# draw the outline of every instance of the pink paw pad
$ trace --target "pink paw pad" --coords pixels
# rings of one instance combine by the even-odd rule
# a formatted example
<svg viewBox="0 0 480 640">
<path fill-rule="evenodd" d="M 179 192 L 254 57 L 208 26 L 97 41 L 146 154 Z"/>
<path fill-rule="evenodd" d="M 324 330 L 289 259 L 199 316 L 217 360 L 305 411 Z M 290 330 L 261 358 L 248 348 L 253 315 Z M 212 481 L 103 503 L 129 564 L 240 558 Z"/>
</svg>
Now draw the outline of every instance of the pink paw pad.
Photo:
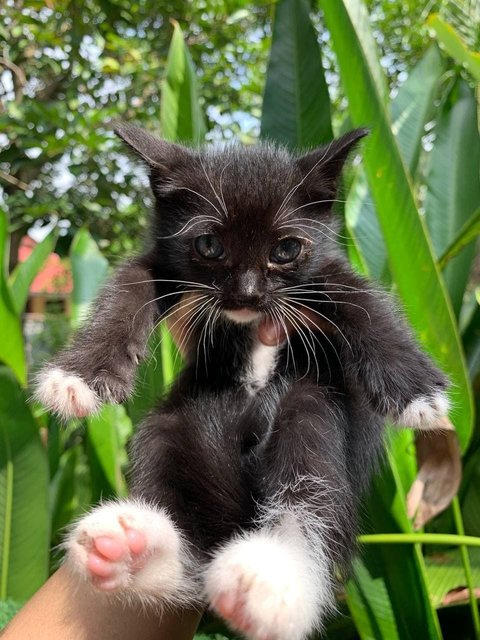
<svg viewBox="0 0 480 640">
<path fill-rule="evenodd" d="M 101 535 L 92 540 L 92 547 L 87 556 L 87 569 L 96 581 L 97 587 L 103 590 L 113 590 L 119 586 L 119 573 L 128 565 L 130 570 L 137 571 L 143 567 L 146 559 L 142 555 L 146 551 L 147 541 L 145 534 L 134 529 L 124 529 L 125 537 Z"/>
</svg>

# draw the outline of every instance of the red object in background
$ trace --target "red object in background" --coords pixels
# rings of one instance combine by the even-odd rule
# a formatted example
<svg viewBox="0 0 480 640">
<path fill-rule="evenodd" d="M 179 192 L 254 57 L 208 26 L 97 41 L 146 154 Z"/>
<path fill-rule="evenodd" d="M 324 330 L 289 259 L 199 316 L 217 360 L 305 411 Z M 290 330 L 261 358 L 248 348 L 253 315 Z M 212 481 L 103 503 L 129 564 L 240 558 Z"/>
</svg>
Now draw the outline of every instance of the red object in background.
<svg viewBox="0 0 480 640">
<path fill-rule="evenodd" d="M 37 275 L 30 286 L 30 294 L 70 294 L 72 291 L 72 276 L 70 270 L 56 253 L 51 253 L 46 260 L 42 269 Z M 25 235 L 22 239 L 19 250 L 19 262 L 25 261 L 33 250 L 37 243 L 33 239 Z"/>
</svg>

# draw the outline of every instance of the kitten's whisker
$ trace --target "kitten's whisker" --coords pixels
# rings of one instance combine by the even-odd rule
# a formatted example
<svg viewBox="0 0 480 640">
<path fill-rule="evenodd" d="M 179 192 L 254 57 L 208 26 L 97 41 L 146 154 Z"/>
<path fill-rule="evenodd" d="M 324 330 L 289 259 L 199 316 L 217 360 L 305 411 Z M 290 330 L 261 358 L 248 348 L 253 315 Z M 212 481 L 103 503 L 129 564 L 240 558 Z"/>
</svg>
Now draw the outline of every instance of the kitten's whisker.
<svg viewBox="0 0 480 640">
<path fill-rule="evenodd" d="M 223 205 L 227 217 L 228 219 L 228 210 L 226 206 L 225 200 L 223 192 L 223 185 L 222 187 L 223 176 L 226 169 L 231 163 L 231 161 L 230 161 L 223 167 L 220 175 L 219 182 L 219 188 Z"/>
<path fill-rule="evenodd" d="M 198 196 L 204 200 L 211 205 L 214 210 L 219 214 L 220 218 L 219 222 L 221 222 L 224 217 L 223 213 L 205 196 L 194 190 L 188 187 L 182 186 L 177 188 L 180 190 L 186 190 Z"/>
<path fill-rule="evenodd" d="M 202 216 L 202 219 L 196 218 L 187 222 L 181 229 L 174 233 L 166 236 L 157 236 L 157 240 L 164 240 L 174 238 L 186 233 L 195 226 L 202 224 L 206 222 L 212 222 L 215 224 L 220 224 L 220 221 L 216 218 L 212 216 Z"/>
<path fill-rule="evenodd" d="M 304 304 L 299 302 L 298 304 L 303 307 L 310 311 L 314 311 L 314 313 L 318 315 L 325 320 L 330 324 L 335 327 L 340 335 L 344 340 L 353 354 L 353 350 L 348 340 L 336 323 L 335 323 L 329 318 L 317 310 L 318 309 L 313 310 L 308 306 Z M 311 318 L 302 312 L 301 310 L 297 309 L 297 312 L 304 316 L 308 322 L 314 324 L 321 332 L 321 329 L 313 322 Z"/>
<path fill-rule="evenodd" d="M 138 284 L 158 282 L 163 282 L 176 283 L 180 285 L 186 284 L 193 285 L 197 287 L 206 288 L 212 290 L 218 290 L 218 287 L 209 285 L 202 283 L 191 281 L 172 279 L 164 279 L 160 278 L 154 279 L 150 279 L 139 281 L 125 283 L 121 283 L 120 287 L 121 286 L 125 286 Z M 180 289 L 179 293 L 183 292 Z"/>
<path fill-rule="evenodd" d="M 276 316 L 280 323 L 285 333 L 286 338 L 287 342 L 287 361 L 286 366 L 288 370 L 289 358 L 289 354 L 291 354 L 295 377 L 298 377 L 298 372 L 294 352 L 291 342 L 289 331 L 284 318 L 282 306 L 276 301 L 274 301 L 274 308 Z"/>
<path fill-rule="evenodd" d="M 193 305 L 199 306 L 202 302 L 202 300 L 198 298 L 193 298 L 195 299 L 187 301 L 179 307 L 176 307 L 173 311 L 156 323 L 149 335 L 149 340 L 154 330 L 156 330 L 159 325 L 163 320 L 167 321 L 169 317 L 180 311 L 185 311 L 183 314 L 178 317 L 175 321 L 169 328 L 170 333 L 173 328 L 186 317 L 190 314 L 195 313 L 195 306 L 186 310 L 185 309 L 190 306 Z M 165 338 L 162 336 L 155 347 L 153 352 L 150 357 L 156 360 L 155 355 L 157 350 L 162 343 Z M 174 363 L 176 365 L 176 358 Z M 201 296 L 204 297 L 209 297 L 207 296 Z M 178 351 L 178 345 L 177 348 Z"/>
<path fill-rule="evenodd" d="M 305 320 L 306 316 L 302 319 L 302 313 L 298 319 L 308 331 L 312 338 L 316 341 L 323 353 L 328 370 L 329 374 L 330 381 L 332 376 L 330 365 L 324 348 L 320 341 L 312 330 L 308 323 Z M 298 314 L 298 309 L 288 304 L 287 300 L 284 297 L 283 302 L 285 306 L 284 309 L 285 312 L 285 307 L 289 307 L 292 313 Z M 317 383 L 320 376 L 320 372 L 318 362 L 314 348 L 312 342 L 312 350 L 314 354 L 315 359 L 317 368 Z M 325 337 L 332 347 L 338 358 L 335 348 L 323 331 L 318 327 L 319 330 Z"/>
<path fill-rule="evenodd" d="M 304 346 L 307 358 L 307 369 L 303 376 L 298 380 L 301 380 L 307 376 L 310 370 L 311 366 L 311 361 L 310 354 L 308 346 L 312 347 L 306 340 L 305 334 L 299 324 L 289 311 L 284 307 L 283 307 L 282 311 L 285 316 L 293 326 L 303 345 Z"/>
<path fill-rule="evenodd" d="M 188 346 L 188 342 L 197 324 L 197 320 L 201 319 L 203 313 L 208 307 L 212 299 L 209 295 L 207 300 L 198 305 L 193 310 L 189 310 L 185 315 L 189 316 L 185 324 L 181 328 L 181 337 L 179 341 L 178 348 L 180 352 Z"/>
<path fill-rule="evenodd" d="M 291 305 L 289 305 L 291 309 L 292 313 L 295 313 L 299 315 L 299 320 L 304 324 L 306 328 L 315 339 L 317 343 L 322 351 L 329 375 L 329 382 L 332 378 L 332 373 L 328 357 L 324 347 L 321 342 L 312 330 L 310 322 L 308 317 L 304 314 L 299 314 L 299 309 Z M 313 323 L 315 327 L 324 338 L 329 344 L 332 348 L 334 352 L 341 367 L 342 365 L 335 346 L 327 335 L 323 330 L 323 329 L 314 323 Z M 288 304 L 286 298 L 283 303 Z"/>
<path fill-rule="evenodd" d="M 198 157 L 202 170 L 215 196 L 220 205 L 221 209 L 222 207 L 225 215 L 225 218 L 228 218 L 228 213 L 225 208 L 223 203 L 215 189 L 210 179 L 203 163 L 200 154 Z"/>
<path fill-rule="evenodd" d="M 361 309 L 367 316 L 369 320 L 370 324 L 372 324 L 371 317 L 367 309 L 361 305 L 347 301 L 331 300 L 333 299 L 325 300 L 321 300 L 309 298 L 302 298 L 290 295 L 289 299 L 293 301 L 313 302 L 317 303 L 320 302 L 326 304 L 333 304 L 335 305 L 340 304 L 349 305 Z M 305 293 L 304 291 L 300 293 Z"/>
<path fill-rule="evenodd" d="M 162 295 L 150 300 L 142 305 L 135 313 L 132 319 L 132 327 L 134 326 L 135 320 L 137 316 L 142 310 L 144 308 L 148 305 L 154 302 L 157 302 L 167 297 L 174 295 L 180 295 L 184 293 L 194 293 L 198 291 L 203 292 L 203 291 L 196 289 L 189 289 L 191 290 L 186 290 L 171 292 Z"/>
<path fill-rule="evenodd" d="M 195 303 L 197 303 L 210 296 L 207 295 L 202 295 L 202 296 L 187 300 L 182 302 L 179 306 L 175 305 L 173 309 L 166 315 L 161 316 L 154 326 L 150 332 L 148 336 L 147 343 L 151 336 L 156 329 L 162 322 L 166 322 L 171 316 L 187 308 Z M 178 320 L 172 325 L 172 327 L 176 325 L 178 321 L 182 319 L 185 315 L 180 316 Z M 191 311 L 190 309 L 187 313 Z"/>
<path fill-rule="evenodd" d="M 311 282 L 285 287 L 280 287 L 274 291 L 281 293 L 295 289 L 303 287 L 311 287 L 340 286 L 349 289 L 348 291 L 336 290 L 326 290 L 325 293 L 332 293 L 351 294 L 353 295 L 357 293 L 364 294 L 371 294 L 386 293 L 382 290 L 366 289 L 362 289 L 348 285 L 343 284 L 339 283 L 325 282 L 314 283 L 316 282 Z"/>
</svg>

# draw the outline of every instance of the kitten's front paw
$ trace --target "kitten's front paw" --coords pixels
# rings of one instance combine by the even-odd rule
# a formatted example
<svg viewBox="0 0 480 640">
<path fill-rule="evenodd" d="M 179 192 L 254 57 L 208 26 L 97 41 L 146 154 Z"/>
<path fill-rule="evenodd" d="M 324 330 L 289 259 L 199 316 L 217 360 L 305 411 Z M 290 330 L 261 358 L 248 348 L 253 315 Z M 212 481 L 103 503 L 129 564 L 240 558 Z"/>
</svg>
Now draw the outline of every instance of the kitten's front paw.
<svg viewBox="0 0 480 640">
<path fill-rule="evenodd" d="M 439 420 L 447 415 L 449 410 L 449 401 L 447 396 L 443 391 L 437 390 L 433 390 L 431 394 L 419 396 L 409 403 L 395 420 L 395 424 L 411 427 L 422 430 L 426 430 L 435 428 Z"/>
<path fill-rule="evenodd" d="M 274 534 L 257 532 L 243 539 L 234 540 L 218 553 L 206 573 L 206 593 L 212 608 L 234 628 L 251 640 L 302 640 L 318 625 L 319 617 L 329 608 L 331 594 L 328 576 L 315 575 L 310 557 L 290 539 L 282 540 Z"/>
<path fill-rule="evenodd" d="M 66 540 L 65 546 L 68 552 L 67 560 L 74 570 L 99 590 L 124 592 L 126 597 L 135 596 L 142 600 L 182 600 L 181 595 L 186 588 L 180 556 L 181 538 L 169 517 L 165 513 L 140 503 L 126 501 L 99 506 L 79 521 Z"/>
<path fill-rule="evenodd" d="M 41 371 L 38 377 L 35 392 L 35 396 L 44 407 L 57 414 L 64 419 L 87 416 L 96 413 L 100 406 L 100 400 L 97 394 L 86 383 L 81 377 L 58 367 L 51 367 Z"/>
</svg>

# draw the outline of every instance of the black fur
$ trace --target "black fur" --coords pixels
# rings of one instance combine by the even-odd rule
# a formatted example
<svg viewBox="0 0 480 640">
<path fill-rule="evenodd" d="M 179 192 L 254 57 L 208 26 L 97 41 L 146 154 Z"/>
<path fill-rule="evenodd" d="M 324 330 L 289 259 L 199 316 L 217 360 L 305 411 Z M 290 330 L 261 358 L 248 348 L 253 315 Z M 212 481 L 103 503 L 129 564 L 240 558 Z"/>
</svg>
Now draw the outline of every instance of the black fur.
<svg viewBox="0 0 480 640">
<path fill-rule="evenodd" d="M 330 558 L 345 567 L 354 548 L 357 508 L 382 452 L 383 424 L 387 417 L 397 418 L 412 400 L 446 388 L 446 379 L 419 348 L 392 302 L 351 270 L 336 241 L 335 216 L 332 212 L 340 171 L 349 151 L 365 131 L 355 131 L 325 147 L 300 158 L 271 145 L 195 151 L 160 141 L 130 125 L 120 125 L 116 131 L 146 163 L 156 203 L 151 246 L 145 254 L 125 265 L 100 295 L 92 319 L 55 364 L 80 375 L 104 400 L 121 401 L 132 391 L 136 364 L 146 353 L 146 340 L 155 323 L 167 314 L 186 289 L 212 298 L 205 309 L 251 309 L 266 314 L 292 315 L 298 326 L 290 347 L 282 346 L 271 378 L 263 388 L 249 388 L 245 382 L 250 354 L 256 337 L 256 328 L 219 319 L 206 331 L 207 310 L 199 319 L 185 369 L 166 400 L 147 419 L 134 438 L 131 453 L 131 493 L 168 507 L 201 559 L 239 530 L 256 526 L 259 513 L 273 498 L 287 509 L 300 504 L 328 523 L 327 545 Z M 271 263 L 272 247 L 283 237 L 300 237 L 304 245 L 300 257 L 285 265 Z M 226 252 L 222 259 L 207 261 L 195 253 L 194 238 L 206 233 L 219 235 Z M 305 328 L 305 311 L 317 311 L 318 328 Z M 282 295 L 292 307 L 282 307 Z M 284 287 L 298 287 L 282 293 Z"/>
</svg>

